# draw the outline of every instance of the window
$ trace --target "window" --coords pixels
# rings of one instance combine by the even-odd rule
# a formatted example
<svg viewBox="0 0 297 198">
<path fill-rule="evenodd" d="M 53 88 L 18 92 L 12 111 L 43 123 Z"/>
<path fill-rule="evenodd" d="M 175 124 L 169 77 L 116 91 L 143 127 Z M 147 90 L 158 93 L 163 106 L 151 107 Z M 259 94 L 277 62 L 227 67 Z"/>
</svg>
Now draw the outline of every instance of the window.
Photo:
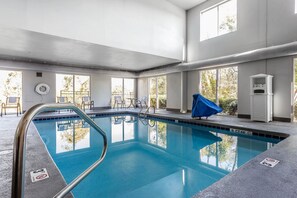
<svg viewBox="0 0 297 198">
<path fill-rule="evenodd" d="M 165 109 L 167 105 L 167 81 L 166 76 L 159 76 L 161 77 L 157 77 L 151 78 L 149 80 L 149 106 L 153 106 L 159 109 Z"/>
<path fill-rule="evenodd" d="M 134 98 L 135 96 L 135 81 L 134 79 L 118 78 L 112 78 L 112 83 L 111 81 L 112 87 L 112 91 L 111 89 L 112 95 L 112 106 L 114 103 L 114 96 L 120 96 L 127 102 L 131 101 L 128 99 L 130 98 Z M 129 105 L 129 104 L 130 103 L 126 104 Z"/>
<path fill-rule="evenodd" d="M 80 105 L 82 102 L 82 97 L 85 96 L 90 96 L 90 76 L 78 75 L 74 75 L 56 74 L 56 96 L 59 97 L 67 97 L 67 100 L 72 103 L 75 103 Z"/>
<path fill-rule="evenodd" d="M 216 98 L 217 98 L 216 95 L 217 90 L 216 89 L 217 87 L 216 83 L 217 79 L 216 74 L 217 70 L 215 69 L 213 70 L 209 70 L 201 71 L 200 74 L 201 83 L 201 87 L 200 91 L 202 95 L 212 101 L 217 103 Z"/>
<path fill-rule="evenodd" d="M 200 71 L 200 92 L 203 96 L 216 103 L 223 108 L 223 114 L 231 115 L 235 115 L 237 112 L 237 97 L 238 75 L 238 67 L 228 67 L 226 68 L 207 70 Z"/>
<path fill-rule="evenodd" d="M 232 32 L 237 30 L 237 0 L 228 0 L 214 6 L 205 10 L 200 13 L 200 41 L 206 40 L 215 37 Z"/>
<path fill-rule="evenodd" d="M 1 104 L 6 102 L 6 98 L 9 97 L 20 97 L 20 99 L 22 99 L 22 72 L 16 71 L 12 71 L 0 70 L 0 102 Z M 7 111 L 7 113 L 14 113 L 16 112 L 16 108 L 9 108 L 5 111 Z M 21 100 L 20 102 L 20 104 L 22 104 Z"/>
</svg>

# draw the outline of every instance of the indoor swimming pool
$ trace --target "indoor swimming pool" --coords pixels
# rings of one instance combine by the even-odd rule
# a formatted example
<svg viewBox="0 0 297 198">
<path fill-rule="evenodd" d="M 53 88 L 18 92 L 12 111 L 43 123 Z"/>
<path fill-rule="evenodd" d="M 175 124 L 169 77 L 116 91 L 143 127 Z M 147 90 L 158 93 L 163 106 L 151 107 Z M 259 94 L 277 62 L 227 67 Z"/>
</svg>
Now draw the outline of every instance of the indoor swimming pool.
<svg viewBox="0 0 297 198">
<path fill-rule="evenodd" d="M 226 175 L 235 170 L 254 157 L 270 148 L 281 140 L 241 134 L 220 129 L 174 122 L 165 120 L 139 118 L 132 115 L 95 116 L 93 120 L 106 132 L 108 139 L 108 150 L 105 160 L 84 180 L 72 191 L 75 198 L 96 197 L 190 197 L 206 188 Z M 102 137 L 88 124 L 77 118 L 69 118 L 65 119 L 45 120 L 33 121 L 50 154 L 67 183 L 69 183 L 99 158 L 103 145 Z"/>
</svg>

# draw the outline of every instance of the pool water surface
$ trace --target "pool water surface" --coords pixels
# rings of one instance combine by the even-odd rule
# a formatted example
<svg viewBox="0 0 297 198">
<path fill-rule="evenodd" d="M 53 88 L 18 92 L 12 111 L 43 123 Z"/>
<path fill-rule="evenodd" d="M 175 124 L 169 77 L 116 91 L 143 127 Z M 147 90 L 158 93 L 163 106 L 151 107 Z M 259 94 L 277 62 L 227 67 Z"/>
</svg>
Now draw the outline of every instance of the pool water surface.
<svg viewBox="0 0 297 198">
<path fill-rule="evenodd" d="M 106 132 L 108 139 L 108 152 L 103 162 L 72 191 L 75 198 L 96 197 L 177 197 L 190 197 L 206 188 L 226 175 L 235 170 L 259 154 L 270 148 L 280 140 L 275 139 L 237 134 L 224 130 L 187 124 L 180 124 L 169 121 L 139 118 L 131 115 L 119 116 L 94 117 L 94 121 Z M 86 123 L 79 119 L 68 119 L 34 121 L 38 131 L 56 165 L 67 183 L 69 183 L 99 158 L 103 147 L 102 136 Z"/>
</svg>

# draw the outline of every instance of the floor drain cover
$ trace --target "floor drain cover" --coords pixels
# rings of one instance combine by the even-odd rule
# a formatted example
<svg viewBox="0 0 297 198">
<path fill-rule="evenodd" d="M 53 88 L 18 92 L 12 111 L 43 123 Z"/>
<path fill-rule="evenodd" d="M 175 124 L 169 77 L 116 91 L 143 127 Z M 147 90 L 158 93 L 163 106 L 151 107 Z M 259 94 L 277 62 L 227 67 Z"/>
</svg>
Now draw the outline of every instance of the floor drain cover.
<svg viewBox="0 0 297 198">
<path fill-rule="evenodd" d="M 260 162 L 260 164 L 265 166 L 273 168 L 273 167 L 277 165 L 280 161 L 275 159 L 269 158 L 265 158 L 264 160 Z"/>
<path fill-rule="evenodd" d="M 33 182 L 35 182 L 43 180 L 49 178 L 49 175 L 46 169 L 47 168 L 43 168 L 33 171 L 30 172 L 31 180 Z"/>
</svg>

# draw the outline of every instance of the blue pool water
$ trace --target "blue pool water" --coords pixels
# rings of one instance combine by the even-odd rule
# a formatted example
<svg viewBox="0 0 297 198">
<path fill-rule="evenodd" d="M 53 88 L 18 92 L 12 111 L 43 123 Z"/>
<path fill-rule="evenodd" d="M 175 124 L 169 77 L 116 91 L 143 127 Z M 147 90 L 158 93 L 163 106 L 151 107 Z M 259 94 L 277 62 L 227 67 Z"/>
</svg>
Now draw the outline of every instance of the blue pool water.
<svg viewBox="0 0 297 198">
<path fill-rule="evenodd" d="M 76 198 L 95 197 L 183 197 L 190 197 L 209 186 L 275 144 L 280 140 L 240 135 L 218 129 L 185 124 L 177 124 L 173 122 L 160 120 L 147 120 L 128 115 L 126 116 L 98 117 L 93 119 L 107 134 L 109 146 L 106 157 L 102 164 L 73 190 L 73 194 Z M 89 125 L 78 119 L 66 119 L 64 120 L 47 120 L 34 122 L 49 152 L 67 183 L 71 181 L 100 157 L 103 143 L 102 137 Z"/>
</svg>

